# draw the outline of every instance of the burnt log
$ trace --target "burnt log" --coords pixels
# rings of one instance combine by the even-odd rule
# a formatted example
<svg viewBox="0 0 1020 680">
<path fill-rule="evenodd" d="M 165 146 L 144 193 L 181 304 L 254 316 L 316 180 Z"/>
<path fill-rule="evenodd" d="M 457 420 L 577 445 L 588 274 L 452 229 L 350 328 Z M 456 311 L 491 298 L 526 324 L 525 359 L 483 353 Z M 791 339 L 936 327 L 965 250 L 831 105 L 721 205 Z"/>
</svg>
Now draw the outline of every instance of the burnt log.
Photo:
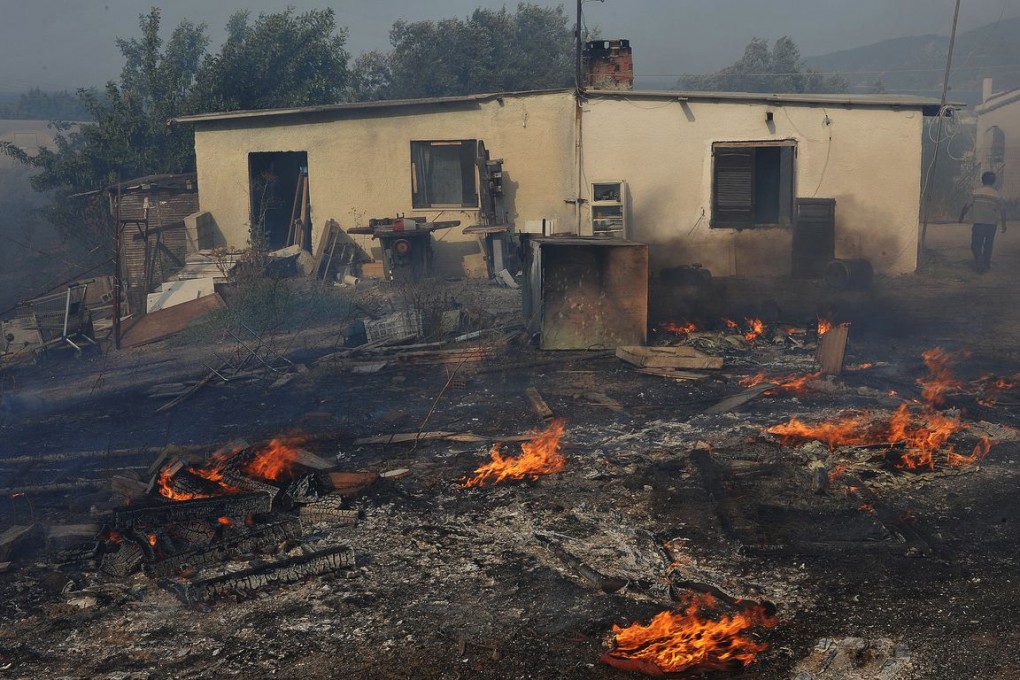
<svg viewBox="0 0 1020 680">
<path fill-rule="evenodd" d="M 270 495 L 274 500 L 279 493 L 280 489 L 274 485 L 252 478 L 231 470 L 229 470 L 223 473 L 223 483 L 247 493 L 265 493 Z"/>
<path fill-rule="evenodd" d="M 145 570 L 148 575 L 162 578 L 175 576 L 189 569 L 222 562 L 226 560 L 256 553 L 269 552 L 286 540 L 300 538 L 302 531 L 300 520 L 294 517 L 288 517 L 277 522 L 240 529 L 237 534 L 224 538 L 221 542 L 208 546 L 199 547 L 176 554 L 161 560 L 146 563 Z"/>
<path fill-rule="evenodd" d="M 359 514 L 357 510 L 345 509 L 337 507 L 331 507 L 327 504 L 316 503 L 302 506 L 299 511 L 299 515 L 301 519 L 312 523 L 319 522 L 327 522 L 339 525 L 353 526 L 357 524 Z"/>
<path fill-rule="evenodd" d="M 118 550 L 104 554 L 100 567 L 101 571 L 111 576 L 122 578 L 131 574 L 142 565 L 144 554 L 141 546 L 133 542 L 122 542 Z"/>
<path fill-rule="evenodd" d="M 355 567 L 354 551 L 344 546 L 334 546 L 307 554 L 284 559 L 232 573 L 195 579 L 187 583 L 163 582 L 163 586 L 171 590 L 187 605 L 210 601 L 219 597 L 240 596 L 248 595 L 266 586 L 299 582 L 309 577 Z"/>
<path fill-rule="evenodd" d="M 222 516 L 238 518 L 271 512 L 272 506 L 272 497 L 264 492 L 254 494 L 228 495 L 214 498 L 169 502 L 147 507 L 135 507 L 116 509 L 113 514 L 113 526 L 120 528 L 141 524 L 152 526 L 203 519 L 215 519 Z"/>
</svg>

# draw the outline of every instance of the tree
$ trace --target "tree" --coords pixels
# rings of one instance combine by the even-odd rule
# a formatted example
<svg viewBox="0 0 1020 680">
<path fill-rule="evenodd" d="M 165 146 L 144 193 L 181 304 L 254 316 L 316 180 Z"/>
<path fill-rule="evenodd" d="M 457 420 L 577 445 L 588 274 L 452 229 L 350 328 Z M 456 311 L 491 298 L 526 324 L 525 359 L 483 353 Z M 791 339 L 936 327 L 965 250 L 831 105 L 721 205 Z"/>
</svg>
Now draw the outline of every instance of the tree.
<svg viewBox="0 0 1020 680">
<path fill-rule="evenodd" d="M 174 29 L 165 44 L 160 35 L 160 10 L 154 7 L 148 14 L 139 16 L 141 38 L 116 41 L 125 61 L 119 83 L 109 82 L 102 96 L 92 90 L 78 90 L 79 101 L 92 121 L 76 128 L 67 124 L 56 124 L 59 134 L 55 137 L 54 148 L 43 148 L 33 157 L 9 143 L 0 144 L 0 150 L 39 170 L 31 179 L 34 190 L 53 192 L 53 199 L 45 213 L 65 236 L 84 236 L 88 242 L 96 235 L 79 233 L 83 224 L 82 202 L 74 200 L 73 196 L 101 188 L 122 179 L 157 173 L 186 172 L 194 169 L 193 134 L 187 129 L 166 126 L 167 119 L 182 112 L 208 41 L 204 25 L 184 21 Z"/>
<path fill-rule="evenodd" d="M 736 91 L 770 93 L 844 93 L 848 87 L 847 81 L 840 75 L 828 76 L 804 67 L 798 46 L 788 37 L 784 36 L 776 41 L 770 51 L 768 41 L 756 37 L 747 45 L 742 58 L 730 66 L 712 74 L 686 76 L 677 83 L 679 88 L 704 91 Z"/>
<path fill-rule="evenodd" d="M 248 11 L 240 11 L 231 16 L 227 27 L 228 37 L 219 54 L 207 57 L 198 74 L 192 98 L 192 111 L 221 111 L 317 105 L 341 102 L 349 91 L 351 78 L 348 68 L 348 54 L 344 48 L 347 32 L 337 28 L 333 9 L 313 10 L 300 14 L 291 7 L 284 12 L 260 15 L 252 24 Z"/>
<path fill-rule="evenodd" d="M 206 25 L 183 21 L 162 41 L 159 8 L 139 17 L 140 37 L 116 42 L 125 60 L 119 81 L 108 83 L 103 93 L 79 89 L 78 98 L 91 121 L 77 128 L 62 124 L 53 147 L 30 156 L 10 142 L 0 142 L 0 154 L 7 154 L 38 170 L 31 180 L 35 190 L 52 192 L 53 198 L 46 214 L 64 235 L 95 236 L 82 233 L 84 203 L 71 197 L 103 188 L 119 180 L 152 174 L 192 172 L 195 168 L 194 137 L 190 126 L 166 125 L 171 117 L 212 110 L 297 106 L 337 102 L 350 90 L 344 41 L 346 33 L 336 28 L 332 10 L 319 10 L 298 14 L 292 9 L 276 14 L 262 14 L 251 24 L 247 12 L 236 13 L 227 24 L 228 38 L 219 54 L 207 55 Z"/>
<path fill-rule="evenodd" d="M 532 3 L 520 3 L 514 12 L 507 10 L 476 9 L 467 19 L 447 19 L 439 21 L 395 22 L 390 33 L 391 51 L 386 54 L 376 52 L 363 55 L 356 64 L 355 95 L 358 99 L 417 98 L 493 92 L 567 87 L 573 82 L 573 30 L 562 7 L 545 8 Z"/>
</svg>

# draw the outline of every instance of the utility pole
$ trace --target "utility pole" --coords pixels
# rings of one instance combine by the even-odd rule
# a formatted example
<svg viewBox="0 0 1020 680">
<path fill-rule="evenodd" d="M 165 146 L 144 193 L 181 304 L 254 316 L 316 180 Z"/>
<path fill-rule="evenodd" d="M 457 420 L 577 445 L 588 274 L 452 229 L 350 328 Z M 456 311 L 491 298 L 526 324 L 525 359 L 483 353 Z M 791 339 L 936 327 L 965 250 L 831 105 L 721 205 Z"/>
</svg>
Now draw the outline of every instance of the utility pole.
<svg viewBox="0 0 1020 680">
<path fill-rule="evenodd" d="M 576 5 L 575 60 L 575 84 L 578 91 L 583 89 L 582 51 L 582 0 L 577 0 Z"/>
<path fill-rule="evenodd" d="M 959 13 L 962 0 L 956 0 L 955 9 L 941 96 L 935 145 L 932 161 L 927 171 L 924 181 L 922 200 L 923 219 L 918 247 L 918 260 L 923 256 L 929 217 L 929 199 L 932 179 L 939 156 L 947 104 L 948 87 L 956 38 Z"/>
<path fill-rule="evenodd" d="M 114 348 L 119 350 L 121 339 L 121 297 L 122 293 L 121 278 L 121 223 L 120 219 L 121 213 L 121 185 L 118 180 L 116 198 L 114 209 L 113 262 L 114 269 L 112 310 L 113 314 L 112 324 Z"/>
</svg>

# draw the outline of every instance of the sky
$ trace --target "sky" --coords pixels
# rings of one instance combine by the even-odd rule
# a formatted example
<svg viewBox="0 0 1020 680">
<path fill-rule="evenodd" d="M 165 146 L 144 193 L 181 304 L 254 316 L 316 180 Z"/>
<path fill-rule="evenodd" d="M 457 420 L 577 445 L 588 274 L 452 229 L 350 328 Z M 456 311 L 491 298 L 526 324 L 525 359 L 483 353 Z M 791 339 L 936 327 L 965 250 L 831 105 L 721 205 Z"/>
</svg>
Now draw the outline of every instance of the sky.
<svg viewBox="0 0 1020 680">
<path fill-rule="evenodd" d="M 585 25 L 600 28 L 602 37 L 631 39 L 637 78 L 646 83 L 672 85 L 680 74 L 710 72 L 736 61 L 751 38 L 775 39 L 787 34 L 799 45 L 804 57 L 858 47 L 903 35 L 949 34 L 955 0 L 584 0 Z M 184 19 L 206 23 L 215 48 L 222 42 L 227 18 L 238 9 L 247 8 L 253 13 L 280 11 L 291 5 L 300 10 L 333 7 L 339 25 L 349 28 L 348 48 L 353 56 L 372 49 L 387 50 L 389 29 L 394 21 L 466 17 L 475 7 L 516 7 L 515 0 L 177 0 L 0 0 L 0 91 L 19 92 L 35 86 L 48 90 L 100 86 L 118 77 L 123 62 L 114 39 L 138 37 L 138 17 L 154 5 L 162 7 L 166 31 Z M 960 31 L 1020 15 L 1020 0 L 962 0 Z M 573 17 L 574 1 L 533 0 L 543 6 L 564 5 L 567 13 Z"/>
</svg>

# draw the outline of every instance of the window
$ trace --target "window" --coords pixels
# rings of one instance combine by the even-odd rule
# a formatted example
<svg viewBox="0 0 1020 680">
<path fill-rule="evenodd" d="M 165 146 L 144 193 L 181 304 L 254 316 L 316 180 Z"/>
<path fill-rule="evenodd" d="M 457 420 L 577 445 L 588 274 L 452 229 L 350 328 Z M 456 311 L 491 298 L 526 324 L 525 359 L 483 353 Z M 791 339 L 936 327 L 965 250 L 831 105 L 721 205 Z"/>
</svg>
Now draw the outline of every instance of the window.
<svg viewBox="0 0 1020 680">
<path fill-rule="evenodd" d="M 412 180 L 412 204 L 415 209 L 451 207 L 478 208 L 478 195 L 476 165 L 476 140 L 462 140 L 457 141 L 425 141 L 411 142 Z"/>
<path fill-rule="evenodd" d="M 778 142 L 718 143 L 713 146 L 712 227 L 741 229 L 768 226 L 789 226 L 792 220 L 795 146 L 792 141 Z"/>
</svg>

